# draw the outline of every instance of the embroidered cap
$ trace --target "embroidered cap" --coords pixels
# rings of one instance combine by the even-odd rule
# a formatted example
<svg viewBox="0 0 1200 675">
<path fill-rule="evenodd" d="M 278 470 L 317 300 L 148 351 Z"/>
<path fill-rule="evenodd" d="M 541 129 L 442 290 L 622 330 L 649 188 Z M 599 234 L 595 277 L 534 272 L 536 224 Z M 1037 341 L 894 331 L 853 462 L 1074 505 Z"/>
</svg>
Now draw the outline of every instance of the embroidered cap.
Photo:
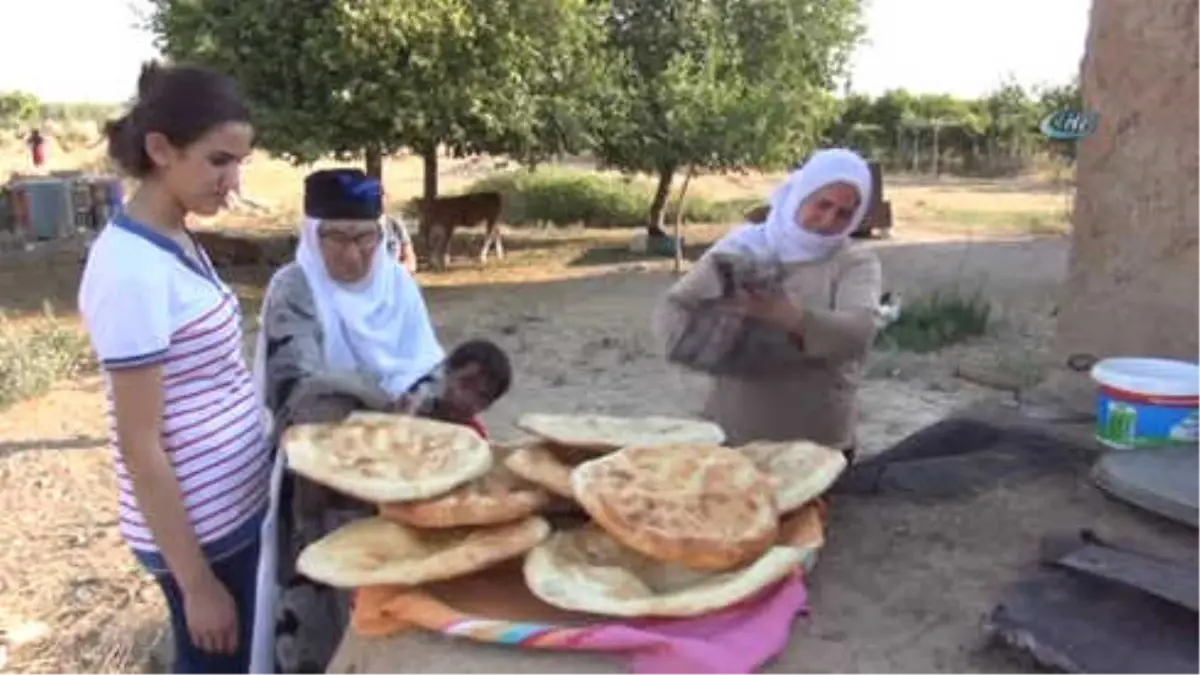
<svg viewBox="0 0 1200 675">
<path fill-rule="evenodd" d="M 307 217 L 324 220 L 375 220 L 383 214 L 383 194 L 380 182 L 357 169 L 330 169 L 313 172 L 305 178 L 304 210 Z"/>
</svg>

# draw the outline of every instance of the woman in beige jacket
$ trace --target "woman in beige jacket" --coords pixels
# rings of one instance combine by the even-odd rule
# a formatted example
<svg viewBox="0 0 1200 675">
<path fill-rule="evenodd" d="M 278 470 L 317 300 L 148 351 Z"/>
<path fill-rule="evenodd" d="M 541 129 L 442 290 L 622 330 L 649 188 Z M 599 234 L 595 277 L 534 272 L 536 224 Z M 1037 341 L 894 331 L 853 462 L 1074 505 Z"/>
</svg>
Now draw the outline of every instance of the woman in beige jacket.
<svg viewBox="0 0 1200 675">
<path fill-rule="evenodd" d="M 731 445 L 757 440 L 811 440 L 853 454 L 862 363 L 876 335 L 875 314 L 881 291 L 881 269 L 877 257 L 868 249 L 851 244 L 850 236 L 865 216 L 871 199 L 872 180 L 865 160 L 849 150 L 834 149 L 817 152 L 775 192 L 765 223 L 744 225 L 718 241 L 668 293 L 655 312 L 655 328 L 673 362 L 713 375 L 713 388 L 704 409 L 704 416 L 724 427 Z"/>
</svg>

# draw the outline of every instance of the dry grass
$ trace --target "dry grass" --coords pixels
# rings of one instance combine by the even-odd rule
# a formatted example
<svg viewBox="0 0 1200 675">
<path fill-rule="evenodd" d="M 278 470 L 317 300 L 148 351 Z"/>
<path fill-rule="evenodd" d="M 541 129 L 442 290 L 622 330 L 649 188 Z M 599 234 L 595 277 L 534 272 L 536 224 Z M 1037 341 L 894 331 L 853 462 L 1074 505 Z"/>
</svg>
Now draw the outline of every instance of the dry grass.
<svg viewBox="0 0 1200 675">
<path fill-rule="evenodd" d="M 895 176 L 885 176 L 885 198 L 892 202 L 896 231 L 903 237 L 923 240 L 1003 237 L 1062 234 L 1068 230 L 1070 190 L 1049 179 L 989 180 Z M 633 229 L 593 230 L 565 228 L 554 231 L 511 231 L 505 237 L 515 255 L 487 270 L 478 269 L 469 261 L 479 242 L 470 234 L 454 243 L 459 256 L 448 275 L 422 275 L 422 284 L 438 286 L 465 283 L 535 281 L 551 276 L 588 274 L 574 262 L 593 248 L 621 247 L 633 235 Z M 268 207 L 266 212 L 236 211 L 197 221 L 199 225 L 262 235 L 295 230 L 301 208 L 303 177 L 313 169 L 346 164 L 330 161 L 300 167 L 258 152 L 247 161 L 242 176 L 243 194 Z M 696 176 L 689 191 L 714 201 L 765 199 L 781 178 L 781 174 L 748 173 Z M 384 181 L 391 209 L 420 194 L 422 187 L 422 164 L 419 157 L 401 154 L 384 160 Z M 459 190 L 507 164 L 488 157 L 440 158 L 439 184 L 442 191 Z M 23 293 L 1 309 L 18 309 L 18 316 L 39 310 L 45 298 L 61 313 L 70 315 L 74 306 L 74 285 L 58 283 L 49 294 Z M 103 165 L 103 146 L 97 144 L 71 153 L 49 152 L 47 170 L 71 169 Z M 29 171 L 27 155 L 17 142 L 0 140 L 0 178 L 15 170 Z M 687 225 L 688 240 L 699 243 L 715 240 L 729 225 Z M 574 168 L 591 169 L 591 164 L 581 159 L 567 163 Z"/>
<path fill-rule="evenodd" d="M 996 234 L 1046 234 L 1065 231 L 1071 193 L 1069 186 L 1052 176 L 1018 180 L 996 180 L 887 176 L 885 180 L 885 196 L 892 201 L 898 226 L 915 226 L 961 234 L 964 227 Z M 313 169 L 347 164 L 328 160 L 300 167 L 257 152 L 246 162 L 243 173 L 243 193 L 270 208 L 270 215 L 227 214 L 200 224 L 208 226 L 256 229 L 292 228 L 300 210 L 302 178 Z M 704 196 L 713 201 L 766 197 L 781 178 L 781 174 L 746 173 L 721 175 L 701 175 L 694 179 L 689 194 Z M 407 154 L 399 154 L 384 160 L 384 185 L 392 207 L 421 194 L 423 183 L 421 158 Z M 441 158 L 439 168 L 439 187 L 444 192 L 458 190 L 509 163 L 489 157 Z M 103 145 L 99 139 L 62 148 L 51 137 L 46 170 L 107 170 Z M 0 137 L 0 178 L 15 172 L 31 172 L 26 151 L 16 138 Z M 595 170 L 590 162 L 580 159 L 566 162 L 576 169 Z M 683 179 L 676 176 L 676 189 Z"/>
<path fill-rule="evenodd" d="M 163 636 L 163 609 L 156 585 L 140 571 L 115 532 L 115 486 L 109 462 L 100 380 L 94 375 L 58 385 L 49 395 L 21 402 L 0 415 L 0 508 L 8 515 L 0 524 L 0 598 L 0 652 L 7 641 L 9 662 L 0 669 L 22 672 L 125 672 L 146 669 L 148 649 Z M 493 335 L 512 354 L 520 383 L 488 419 L 501 432 L 517 413 L 534 409 L 595 409 L 621 415 L 643 409 L 694 415 L 700 383 L 667 368 L 653 350 L 644 326 L 649 304 L 666 285 L 668 261 L 638 261 L 622 251 L 633 231 L 568 228 L 554 231 L 524 230 L 507 235 L 509 258 L 480 270 L 466 253 L 478 249 L 478 232 L 465 239 L 449 273 L 420 275 L 439 333 L 449 343 L 473 334 Z M 880 354 L 864 395 L 869 411 L 865 444 L 878 448 L 937 417 L 978 391 L 952 383 L 950 359 L 975 350 L 1037 352 L 1048 341 L 1048 285 L 1056 282 L 1062 255 L 1060 243 L 1002 243 L 1028 231 L 1019 216 L 1033 214 L 1061 223 L 1062 195 L 1033 186 L 997 182 L 945 181 L 934 183 L 889 178 L 886 191 L 897 218 L 896 240 L 880 246 L 890 285 L 910 294 L 967 278 L 986 278 L 988 294 L 1002 308 L 998 333 L 934 358 Z M 225 216 L 212 225 L 259 230 L 292 228 L 303 174 L 308 170 L 257 155 L 244 172 L 245 193 L 274 206 L 271 216 Z M 67 265 L 48 273 L 44 270 L 0 291 L 0 308 L 15 316 L 36 316 L 47 299 L 66 321 L 72 321 L 78 268 Z M 767 195 L 777 176 L 700 177 L 694 188 L 715 200 Z M 420 161 L 392 157 L 385 169 L 389 197 L 397 201 L 420 191 Z M 486 175 L 491 162 L 445 160 L 442 186 L 449 189 Z M 229 274 L 252 312 L 260 296 L 266 270 L 236 270 Z M 689 242 L 702 244 L 718 237 L 727 225 L 688 226 Z M 21 161 L 0 153 L 0 170 Z"/>
</svg>

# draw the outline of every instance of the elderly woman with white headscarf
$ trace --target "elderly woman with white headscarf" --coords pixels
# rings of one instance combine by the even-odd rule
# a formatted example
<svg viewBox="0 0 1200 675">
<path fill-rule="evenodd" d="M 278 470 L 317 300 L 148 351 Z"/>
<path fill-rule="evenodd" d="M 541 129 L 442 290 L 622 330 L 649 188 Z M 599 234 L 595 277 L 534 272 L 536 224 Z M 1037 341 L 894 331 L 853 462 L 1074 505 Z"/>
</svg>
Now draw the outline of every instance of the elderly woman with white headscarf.
<svg viewBox="0 0 1200 675">
<path fill-rule="evenodd" d="M 656 312 L 655 327 L 672 361 L 713 376 L 713 385 L 703 415 L 724 427 L 731 445 L 758 440 L 809 440 L 842 450 L 852 459 L 861 366 L 876 333 L 875 314 L 881 291 L 881 267 L 871 250 L 851 244 L 850 236 L 866 216 L 873 187 L 867 162 L 849 150 L 831 149 L 817 152 L 773 194 L 765 223 L 746 223 L 717 242 L 667 294 Z"/>
<path fill-rule="evenodd" d="M 274 274 L 265 296 L 255 366 L 259 392 L 272 423 L 274 439 L 293 424 L 338 421 L 357 409 L 397 411 L 407 390 L 445 358 L 415 279 L 386 250 L 381 222 L 382 196 L 379 182 L 354 169 L 318 170 L 305 181 L 305 216 L 295 260 Z M 284 470 L 284 456 L 277 452 L 270 510 L 264 527 L 258 586 L 259 594 L 251 672 L 324 672 L 349 618 L 349 596 L 302 577 L 293 568 L 301 549 L 348 521 L 374 513 L 372 508 Z"/>
</svg>

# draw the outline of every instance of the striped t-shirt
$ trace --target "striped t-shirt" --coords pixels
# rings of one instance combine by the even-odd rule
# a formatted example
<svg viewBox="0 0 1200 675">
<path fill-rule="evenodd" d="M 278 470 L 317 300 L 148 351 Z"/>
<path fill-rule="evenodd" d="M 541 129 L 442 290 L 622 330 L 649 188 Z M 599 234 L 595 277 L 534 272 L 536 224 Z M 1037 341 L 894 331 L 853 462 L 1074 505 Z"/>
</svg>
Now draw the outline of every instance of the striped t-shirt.
<svg viewBox="0 0 1200 675">
<path fill-rule="evenodd" d="M 161 441 L 178 479 L 193 530 L 210 560 L 220 559 L 253 542 L 265 511 L 270 467 L 262 418 L 242 351 L 241 315 L 235 294 L 218 279 L 206 257 L 199 266 L 170 238 L 120 215 L 105 228 L 90 249 L 80 291 L 80 307 L 95 350 L 107 372 L 158 364 L 162 366 L 164 394 Z M 141 562 L 157 574 L 168 570 L 139 506 L 118 442 L 110 388 L 108 399 L 118 488 L 120 531 Z"/>
</svg>

